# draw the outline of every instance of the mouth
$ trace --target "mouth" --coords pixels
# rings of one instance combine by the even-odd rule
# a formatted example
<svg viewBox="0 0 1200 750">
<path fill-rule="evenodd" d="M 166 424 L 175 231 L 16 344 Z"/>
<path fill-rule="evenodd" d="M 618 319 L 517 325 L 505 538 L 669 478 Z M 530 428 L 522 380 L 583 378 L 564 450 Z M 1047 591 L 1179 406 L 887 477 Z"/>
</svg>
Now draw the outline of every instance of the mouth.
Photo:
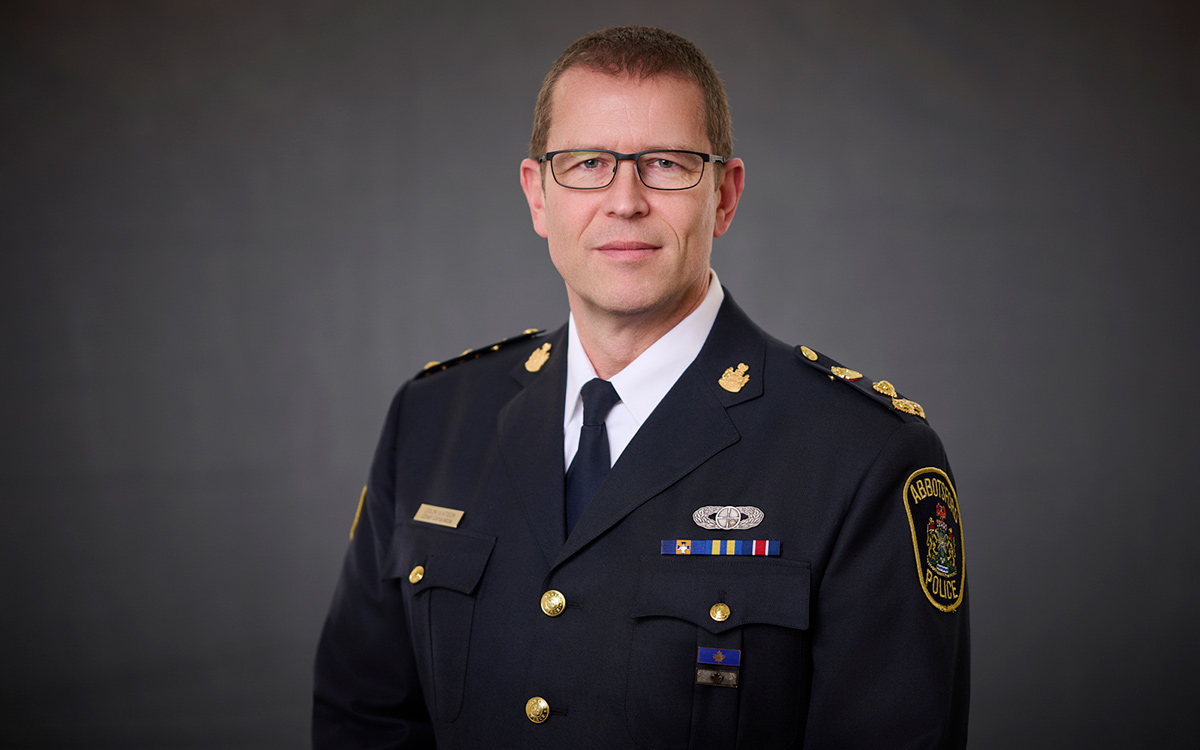
<svg viewBox="0 0 1200 750">
<path fill-rule="evenodd" d="M 644 242 L 638 241 L 612 241 L 596 247 L 594 249 L 601 252 L 622 256 L 634 256 L 647 255 L 660 248 L 659 246 Z"/>
</svg>

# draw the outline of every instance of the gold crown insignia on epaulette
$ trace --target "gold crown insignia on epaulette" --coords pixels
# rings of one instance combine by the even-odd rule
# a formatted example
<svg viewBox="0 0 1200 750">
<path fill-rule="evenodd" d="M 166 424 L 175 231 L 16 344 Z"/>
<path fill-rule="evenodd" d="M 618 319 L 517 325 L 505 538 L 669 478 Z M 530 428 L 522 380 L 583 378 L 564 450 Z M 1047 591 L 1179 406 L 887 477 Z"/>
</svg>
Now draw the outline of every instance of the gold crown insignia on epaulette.
<svg viewBox="0 0 1200 750">
<path fill-rule="evenodd" d="M 522 334 L 504 339 L 491 345 L 475 349 L 466 350 L 456 357 L 443 361 L 430 361 L 420 372 L 416 374 L 414 379 L 419 379 L 444 370 L 466 361 L 476 359 L 490 352 L 498 351 L 508 345 L 530 339 L 542 333 L 543 329 L 531 328 L 525 330 Z"/>
<path fill-rule="evenodd" d="M 926 420 L 924 409 L 916 402 L 903 398 L 888 380 L 870 381 L 860 372 L 843 366 L 805 346 L 798 346 L 796 351 L 800 358 L 815 368 L 827 374 L 831 380 L 840 380 L 854 386 L 856 390 L 881 403 L 888 405 L 893 409 Z"/>
</svg>

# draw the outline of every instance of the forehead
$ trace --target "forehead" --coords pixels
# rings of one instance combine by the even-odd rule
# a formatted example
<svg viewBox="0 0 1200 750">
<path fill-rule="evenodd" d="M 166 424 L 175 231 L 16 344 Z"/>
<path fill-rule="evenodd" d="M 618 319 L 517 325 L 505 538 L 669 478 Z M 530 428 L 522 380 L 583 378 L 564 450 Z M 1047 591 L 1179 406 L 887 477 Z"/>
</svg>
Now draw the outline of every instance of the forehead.
<svg viewBox="0 0 1200 750">
<path fill-rule="evenodd" d="M 711 148 L 706 132 L 702 90 L 695 82 L 672 76 L 660 76 L 645 78 L 609 74 L 584 68 L 571 68 L 564 72 L 555 84 L 551 105 L 551 124 L 548 136 L 548 151 L 585 145 L 631 151 L 660 146 L 707 151 Z"/>
</svg>

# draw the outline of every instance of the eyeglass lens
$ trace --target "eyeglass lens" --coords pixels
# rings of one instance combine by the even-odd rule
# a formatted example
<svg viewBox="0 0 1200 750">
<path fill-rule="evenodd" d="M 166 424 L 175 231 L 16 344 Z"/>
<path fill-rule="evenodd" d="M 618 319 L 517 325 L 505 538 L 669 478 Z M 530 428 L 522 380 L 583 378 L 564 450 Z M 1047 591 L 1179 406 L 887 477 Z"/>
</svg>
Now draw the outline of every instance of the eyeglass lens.
<svg viewBox="0 0 1200 750">
<path fill-rule="evenodd" d="M 704 160 L 696 154 L 674 151 L 661 151 L 643 154 L 637 158 L 637 167 L 642 182 L 652 188 L 669 190 L 690 188 L 698 184 L 703 174 Z M 552 170 L 557 181 L 565 187 L 584 189 L 606 188 L 615 178 L 616 157 L 612 154 L 598 151 L 570 151 L 556 154 L 551 159 Z"/>
</svg>

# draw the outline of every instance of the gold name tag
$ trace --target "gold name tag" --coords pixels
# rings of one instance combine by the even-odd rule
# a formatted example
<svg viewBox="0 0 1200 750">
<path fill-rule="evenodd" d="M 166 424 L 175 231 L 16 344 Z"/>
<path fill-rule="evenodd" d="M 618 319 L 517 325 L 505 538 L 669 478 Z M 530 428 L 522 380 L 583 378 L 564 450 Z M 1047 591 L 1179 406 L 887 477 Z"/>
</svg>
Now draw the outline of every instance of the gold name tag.
<svg viewBox="0 0 1200 750">
<path fill-rule="evenodd" d="M 421 504 L 414 516 L 414 520 L 455 528 L 457 527 L 465 511 L 426 504 Z"/>
</svg>

